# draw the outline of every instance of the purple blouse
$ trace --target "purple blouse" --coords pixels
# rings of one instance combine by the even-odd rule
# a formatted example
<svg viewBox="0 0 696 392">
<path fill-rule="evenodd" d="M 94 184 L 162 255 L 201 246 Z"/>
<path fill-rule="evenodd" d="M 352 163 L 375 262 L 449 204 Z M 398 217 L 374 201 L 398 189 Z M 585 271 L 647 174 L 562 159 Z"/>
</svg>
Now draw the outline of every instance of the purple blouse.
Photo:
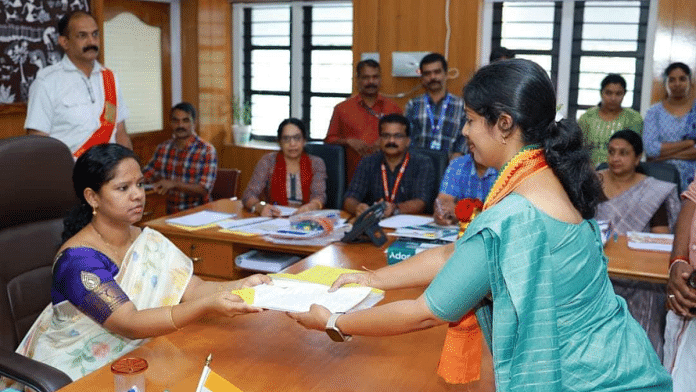
<svg viewBox="0 0 696 392">
<path fill-rule="evenodd" d="M 53 268 L 53 282 L 51 291 L 52 303 L 56 305 L 67 300 L 81 311 L 94 319 L 101 324 L 120 306 L 130 300 L 113 278 L 118 274 L 119 268 L 106 255 L 92 248 L 79 247 L 66 249 L 59 254 Z"/>
</svg>

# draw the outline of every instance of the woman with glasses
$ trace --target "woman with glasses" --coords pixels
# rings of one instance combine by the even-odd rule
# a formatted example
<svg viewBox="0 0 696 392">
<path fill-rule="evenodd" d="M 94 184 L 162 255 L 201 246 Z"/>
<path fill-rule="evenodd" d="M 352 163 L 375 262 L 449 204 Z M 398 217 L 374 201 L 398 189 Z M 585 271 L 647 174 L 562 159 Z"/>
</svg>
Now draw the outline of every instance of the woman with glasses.
<svg viewBox="0 0 696 392">
<path fill-rule="evenodd" d="M 243 205 L 253 213 L 257 213 L 263 216 L 280 216 L 280 211 L 275 205 L 298 207 L 296 213 L 322 209 L 326 200 L 326 169 L 324 161 L 318 157 L 309 155 L 303 150 L 308 136 L 305 126 L 301 120 L 294 118 L 289 118 L 282 121 L 278 128 L 278 140 L 281 150 L 277 153 L 273 152 L 264 155 L 257 164 L 247 187 L 242 196 Z"/>
</svg>

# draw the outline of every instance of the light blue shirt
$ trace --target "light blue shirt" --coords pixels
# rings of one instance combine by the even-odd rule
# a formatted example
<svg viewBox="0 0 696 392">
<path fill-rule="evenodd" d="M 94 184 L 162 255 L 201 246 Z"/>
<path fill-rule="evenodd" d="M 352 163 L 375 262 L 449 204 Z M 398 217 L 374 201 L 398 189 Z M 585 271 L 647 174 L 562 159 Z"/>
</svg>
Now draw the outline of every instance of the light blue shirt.
<svg viewBox="0 0 696 392">
<path fill-rule="evenodd" d="M 497 171 L 492 168 L 488 168 L 482 177 L 479 177 L 471 154 L 466 154 L 451 161 L 443 177 L 439 192 L 450 195 L 459 200 L 466 198 L 477 198 L 482 201 L 485 201 L 487 194 L 497 178 Z"/>
</svg>

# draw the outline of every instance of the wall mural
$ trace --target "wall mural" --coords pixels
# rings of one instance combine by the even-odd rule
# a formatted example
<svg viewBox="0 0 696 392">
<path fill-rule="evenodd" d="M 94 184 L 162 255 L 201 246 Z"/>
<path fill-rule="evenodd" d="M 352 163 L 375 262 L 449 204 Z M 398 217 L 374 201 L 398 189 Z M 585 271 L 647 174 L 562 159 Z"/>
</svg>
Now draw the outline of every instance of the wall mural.
<svg viewBox="0 0 696 392">
<path fill-rule="evenodd" d="M 6 104 L 26 102 L 28 98 L 29 87 L 39 70 L 47 66 L 59 62 L 62 56 L 58 42 L 57 21 L 68 12 L 80 10 L 89 11 L 89 0 L 0 0 L 0 104 Z"/>
</svg>

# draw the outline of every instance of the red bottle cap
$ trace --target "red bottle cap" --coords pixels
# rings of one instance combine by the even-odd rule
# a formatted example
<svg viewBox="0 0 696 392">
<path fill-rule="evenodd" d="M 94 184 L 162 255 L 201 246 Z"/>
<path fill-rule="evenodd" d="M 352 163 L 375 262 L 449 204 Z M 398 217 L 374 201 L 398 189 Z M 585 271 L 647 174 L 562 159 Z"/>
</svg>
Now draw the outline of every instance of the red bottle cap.
<svg viewBox="0 0 696 392">
<path fill-rule="evenodd" d="M 116 374 L 127 375 L 133 375 L 141 373 L 148 368 L 148 364 L 146 360 L 142 358 L 136 357 L 125 357 L 127 358 L 122 358 L 116 361 L 111 365 L 111 369 L 112 373 Z"/>
</svg>

